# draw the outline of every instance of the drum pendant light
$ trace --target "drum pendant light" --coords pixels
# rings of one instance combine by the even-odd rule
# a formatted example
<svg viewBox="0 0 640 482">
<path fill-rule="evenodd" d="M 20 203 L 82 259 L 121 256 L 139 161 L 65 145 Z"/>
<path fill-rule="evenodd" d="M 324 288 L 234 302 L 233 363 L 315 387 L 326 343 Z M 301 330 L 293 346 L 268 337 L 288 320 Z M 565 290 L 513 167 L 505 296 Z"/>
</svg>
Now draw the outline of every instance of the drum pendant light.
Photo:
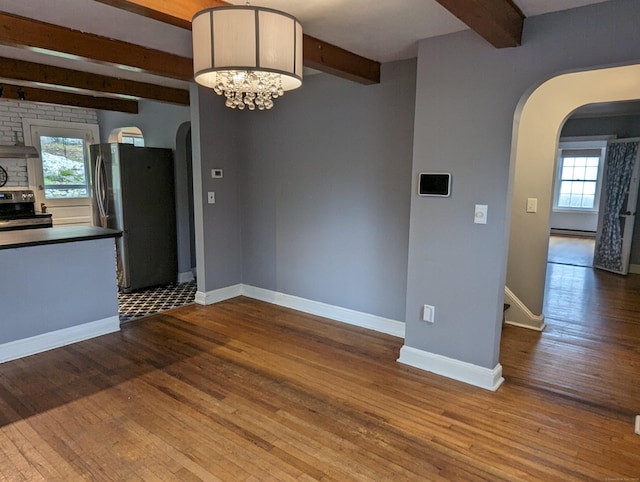
<svg viewBox="0 0 640 482">
<path fill-rule="evenodd" d="M 285 91 L 301 87 L 303 74 L 303 35 L 301 25 L 295 17 L 276 10 L 250 6 L 228 6 L 208 8 L 195 14 L 192 21 L 194 73 L 195 81 L 201 85 L 211 88 L 218 94 L 226 97 L 225 106 L 235 109 L 262 110 L 273 108 L 273 100 L 283 95 Z"/>
</svg>

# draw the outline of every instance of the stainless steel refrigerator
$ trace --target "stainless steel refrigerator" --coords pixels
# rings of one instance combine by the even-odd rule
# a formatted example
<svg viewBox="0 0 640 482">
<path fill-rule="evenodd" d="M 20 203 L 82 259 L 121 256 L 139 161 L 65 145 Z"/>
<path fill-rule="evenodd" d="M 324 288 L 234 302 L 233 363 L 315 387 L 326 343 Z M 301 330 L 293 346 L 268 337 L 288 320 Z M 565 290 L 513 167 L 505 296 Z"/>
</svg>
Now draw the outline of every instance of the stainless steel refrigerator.
<svg viewBox="0 0 640 482">
<path fill-rule="evenodd" d="M 91 164 L 93 225 L 121 230 L 124 235 L 116 240 L 117 280 L 120 290 L 124 292 L 177 281 L 177 254 L 176 221 L 173 156 L 170 149 L 144 147 L 136 147 L 131 144 L 110 143 L 90 146 Z"/>
</svg>

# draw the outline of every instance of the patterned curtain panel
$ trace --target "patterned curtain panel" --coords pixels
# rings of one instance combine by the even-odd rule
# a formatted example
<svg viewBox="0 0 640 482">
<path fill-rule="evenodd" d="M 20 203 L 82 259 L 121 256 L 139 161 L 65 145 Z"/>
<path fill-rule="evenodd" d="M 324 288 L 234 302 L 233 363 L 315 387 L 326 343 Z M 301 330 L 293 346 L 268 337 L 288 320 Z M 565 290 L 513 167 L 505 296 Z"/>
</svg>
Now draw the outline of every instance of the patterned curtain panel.
<svg viewBox="0 0 640 482">
<path fill-rule="evenodd" d="M 606 177 L 604 185 L 606 196 L 605 212 L 603 214 L 603 224 L 601 236 L 595 250 L 594 265 L 609 270 L 619 272 L 623 271 L 622 260 L 622 228 L 620 214 L 629 188 L 639 144 L 635 142 L 629 143 L 610 143 L 607 149 L 606 164 Z"/>
</svg>

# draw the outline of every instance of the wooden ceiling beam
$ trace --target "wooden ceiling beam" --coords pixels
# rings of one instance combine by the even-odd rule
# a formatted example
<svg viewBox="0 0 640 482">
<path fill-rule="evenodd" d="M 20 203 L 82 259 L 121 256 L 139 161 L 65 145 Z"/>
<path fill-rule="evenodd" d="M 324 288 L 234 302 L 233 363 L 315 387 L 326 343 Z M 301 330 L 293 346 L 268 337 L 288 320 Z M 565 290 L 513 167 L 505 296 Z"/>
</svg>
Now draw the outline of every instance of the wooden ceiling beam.
<svg viewBox="0 0 640 482">
<path fill-rule="evenodd" d="M 353 53 L 334 45 L 304 34 L 304 65 L 307 67 L 364 84 L 380 84 L 380 63 Z M 207 8 L 229 5 L 228 2 L 216 0 L 179 0 L 159 2 L 155 0 L 95 0 L 95 1 L 184 28 L 191 29 L 191 21 L 195 13 Z"/>
<path fill-rule="evenodd" d="M 131 67 L 148 73 L 188 81 L 193 79 L 192 59 L 183 57 L 125 42 L 75 30 L 27 18 L 0 12 L 0 43 L 16 47 L 36 49 L 47 51 L 53 54 L 60 53 L 77 57 L 85 60 Z"/>
<path fill-rule="evenodd" d="M 304 66 L 318 70 L 366 85 L 376 84 L 380 82 L 380 63 L 375 62 L 347 51 L 341 48 L 305 34 L 303 41 Z"/>
<path fill-rule="evenodd" d="M 182 105 L 189 105 L 189 92 L 185 90 L 128 80 L 52 66 L 13 59 L 0 57 L 0 77 L 12 80 L 17 80 L 25 82 L 36 82 L 53 86 L 62 86 L 97 92 L 111 93 L 172 103 Z"/>
<path fill-rule="evenodd" d="M 1 92 L 0 98 L 16 100 L 27 102 L 40 102 L 68 106 L 82 107 L 92 109 L 116 111 L 135 114 L 138 113 L 138 105 L 137 101 L 105 97 L 96 97 L 71 93 L 60 91 L 43 89 L 31 87 L 0 83 Z"/>
<path fill-rule="evenodd" d="M 511 0 L 435 0 L 496 48 L 516 47 L 521 45 L 523 28 L 525 16 L 517 5 Z"/>
</svg>

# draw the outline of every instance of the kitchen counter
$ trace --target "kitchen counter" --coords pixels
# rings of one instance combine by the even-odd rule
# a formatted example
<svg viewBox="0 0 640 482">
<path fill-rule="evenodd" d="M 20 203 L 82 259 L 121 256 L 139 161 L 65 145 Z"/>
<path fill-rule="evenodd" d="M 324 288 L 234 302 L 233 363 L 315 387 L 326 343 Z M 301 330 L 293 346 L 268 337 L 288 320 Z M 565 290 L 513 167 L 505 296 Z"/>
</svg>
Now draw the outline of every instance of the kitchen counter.
<svg viewBox="0 0 640 482">
<path fill-rule="evenodd" d="M 64 243 L 87 240 L 119 237 L 122 233 L 116 230 L 90 226 L 62 226 L 58 227 L 30 229 L 9 231 L 0 231 L 0 249 L 5 249 L 52 244 Z"/>
<path fill-rule="evenodd" d="M 0 268 L 3 274 L 0 278 L 0 301 L 2 305 L 2 314 L 0 318 L 0 363 L 120 330 L 118 311 L 118 292 L 116 276 L 116 248 L 114 239 L 121 235 L 120 231 L 87 226 L 62 226 L 54 227 L 0 232 Z"/>
</svg>

